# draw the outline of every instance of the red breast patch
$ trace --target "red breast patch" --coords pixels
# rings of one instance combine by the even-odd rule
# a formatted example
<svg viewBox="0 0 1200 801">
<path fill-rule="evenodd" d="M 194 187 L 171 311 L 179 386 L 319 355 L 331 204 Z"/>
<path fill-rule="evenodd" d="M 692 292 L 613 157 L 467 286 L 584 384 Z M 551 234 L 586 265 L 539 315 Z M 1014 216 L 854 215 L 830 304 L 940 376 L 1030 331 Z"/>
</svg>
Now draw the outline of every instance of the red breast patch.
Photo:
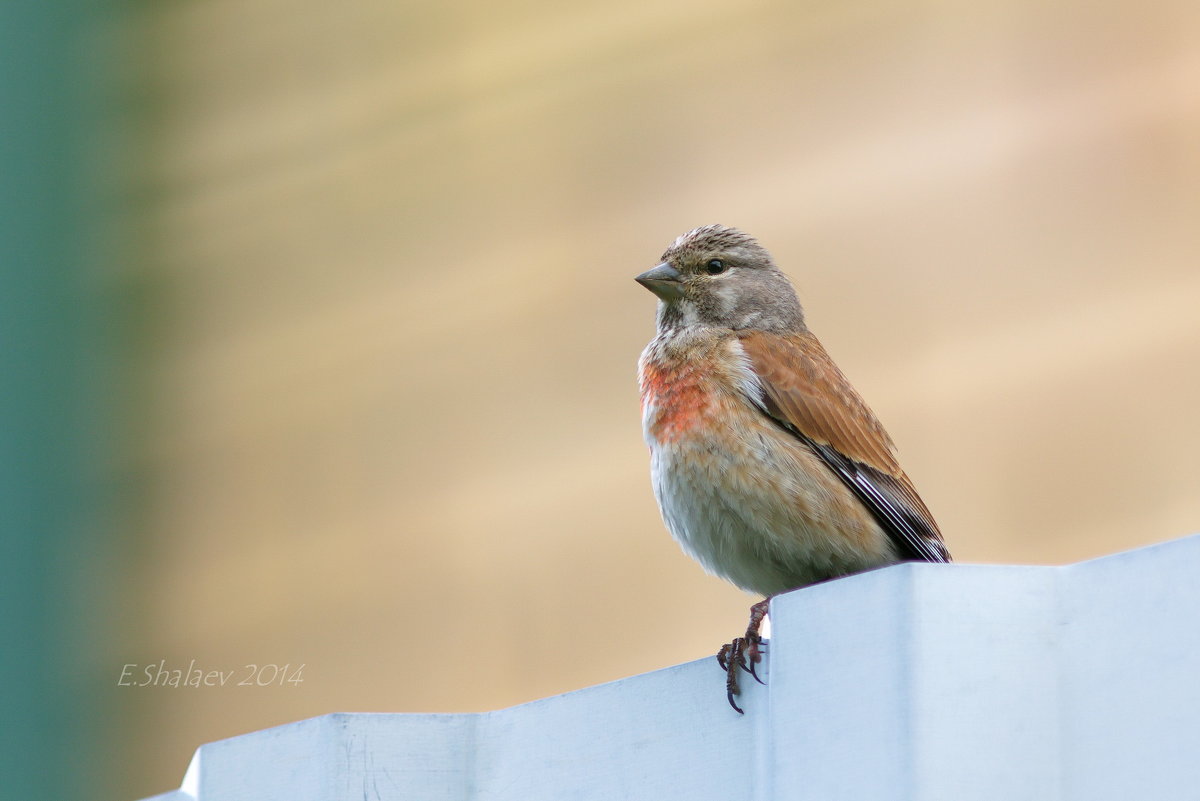
<svg viewBox="0 0 1200 801">
<path fill-rule="evenodd" d="M 648 431 L 660 442 L 669 442 L 701 423 L 712 402 L 708 379 L 693 366 L 668 367 L 648 363 L 643 367 L 642 380 L 642 401 L 643 415 L 650 409 L 651 415 L 647 422 Z"/>
</svg>

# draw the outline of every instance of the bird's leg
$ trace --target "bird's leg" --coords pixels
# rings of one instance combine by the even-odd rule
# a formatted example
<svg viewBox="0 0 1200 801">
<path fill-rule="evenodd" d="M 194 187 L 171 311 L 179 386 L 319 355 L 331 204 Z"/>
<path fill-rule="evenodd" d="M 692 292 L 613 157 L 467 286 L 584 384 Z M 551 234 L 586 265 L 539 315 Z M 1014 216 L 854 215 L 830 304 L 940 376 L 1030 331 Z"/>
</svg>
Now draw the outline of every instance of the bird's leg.
<svg viewBox="0 0 1200 801">
<path fill-rule="evenodd" d="M 755 665 L 762 660 L 762 639 L 759 631 L 769 609 L 770 597 L 751 606 L 749 624 L 744 636 L 736 638 L 730 643 L 722 646 L 717 655 L 718 663 L 726 673 L 727 698 L 732 708 L 740 714 L 744 713 L 734 700 L 740 693 L 738 674 L 739 669 L 749 673 L 761 684 L 766 684 L 757 676 Z"/>
<path fill-rule="evenodd" d="M 757 675 L 754 666 L 762 660 L 762 650 L 761 646 L 763 641 L 760 632 L 762 622 L 769 612 L 770 596 L 762 601 L 751 606 L 749 624 L 744 638 L 747 644 L 745 649 L 749 664 L 748 672 L 761 684 L 766 684 Z"/>
</svg>

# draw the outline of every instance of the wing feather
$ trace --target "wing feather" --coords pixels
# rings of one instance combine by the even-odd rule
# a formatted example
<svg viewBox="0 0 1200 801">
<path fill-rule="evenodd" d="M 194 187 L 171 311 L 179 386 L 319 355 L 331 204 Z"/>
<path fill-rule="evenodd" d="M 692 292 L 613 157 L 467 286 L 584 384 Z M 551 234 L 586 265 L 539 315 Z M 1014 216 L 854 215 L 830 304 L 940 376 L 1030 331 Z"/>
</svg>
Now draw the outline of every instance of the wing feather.
<svg viewBox="0 0 1200 801">
<path fill-rule="evenodd" d="M 951 560 L 934 519 L 897 462 L 892 441 L 869 408 L 844 377 L 815 336 L 808 332 L 780 335 L 747 330 L 739 333 L 739 340 L 762 389 L 762 398 L 751 398 L 769 417 L 807 444 L 868 509 L 891 538 L 905 560 L 944 562 Z"/>
</svg>

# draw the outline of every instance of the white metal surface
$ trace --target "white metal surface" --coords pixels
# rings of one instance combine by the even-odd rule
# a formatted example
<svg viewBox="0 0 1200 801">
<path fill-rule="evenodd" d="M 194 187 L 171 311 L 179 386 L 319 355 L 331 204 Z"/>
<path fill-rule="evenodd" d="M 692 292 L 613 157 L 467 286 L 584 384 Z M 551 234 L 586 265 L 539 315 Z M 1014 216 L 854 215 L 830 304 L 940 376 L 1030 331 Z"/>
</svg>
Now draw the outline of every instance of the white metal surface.
<svg viewBox="0 0 1200 801">
<path fill-rule="evenodd" d="M 466 715 L 332 714 L 205 745 L 197 751 L 181 790 L 155 797 L 155 801 L 319 801 L 599 799 L 672 799 L 738 801 L 1112 801 L 1132 799 L 1200 799 L 1200 535 L 1067 567 L 903 565 L 790 593 L 773 602 L 769 687 L 746 682 L 744 718 L 725 703 L 721 674 L 711 658 L 496 712 Z"/>
</svg>

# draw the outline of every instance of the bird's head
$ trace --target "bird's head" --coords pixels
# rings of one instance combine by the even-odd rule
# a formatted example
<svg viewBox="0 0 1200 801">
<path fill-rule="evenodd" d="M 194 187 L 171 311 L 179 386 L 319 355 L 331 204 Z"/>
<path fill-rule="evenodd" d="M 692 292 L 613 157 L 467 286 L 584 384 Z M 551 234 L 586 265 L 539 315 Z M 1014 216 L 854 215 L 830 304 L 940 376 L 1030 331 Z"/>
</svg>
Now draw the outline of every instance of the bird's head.
<svg viewBox="0 0 1200 801">
<path fill-rule="evenodd" d="M 739 230 L 719 225 L 708 225 L 683 234 L 662 254 L 661 263 L 635 279 L 659 298 L 658 329 L 709 327 L 737 330 L 749 329 L 782 332 L 804 330 L 803 314 L 791 282 L 775 265 L 769 253 L 752 237 Z"/>
</svg>

